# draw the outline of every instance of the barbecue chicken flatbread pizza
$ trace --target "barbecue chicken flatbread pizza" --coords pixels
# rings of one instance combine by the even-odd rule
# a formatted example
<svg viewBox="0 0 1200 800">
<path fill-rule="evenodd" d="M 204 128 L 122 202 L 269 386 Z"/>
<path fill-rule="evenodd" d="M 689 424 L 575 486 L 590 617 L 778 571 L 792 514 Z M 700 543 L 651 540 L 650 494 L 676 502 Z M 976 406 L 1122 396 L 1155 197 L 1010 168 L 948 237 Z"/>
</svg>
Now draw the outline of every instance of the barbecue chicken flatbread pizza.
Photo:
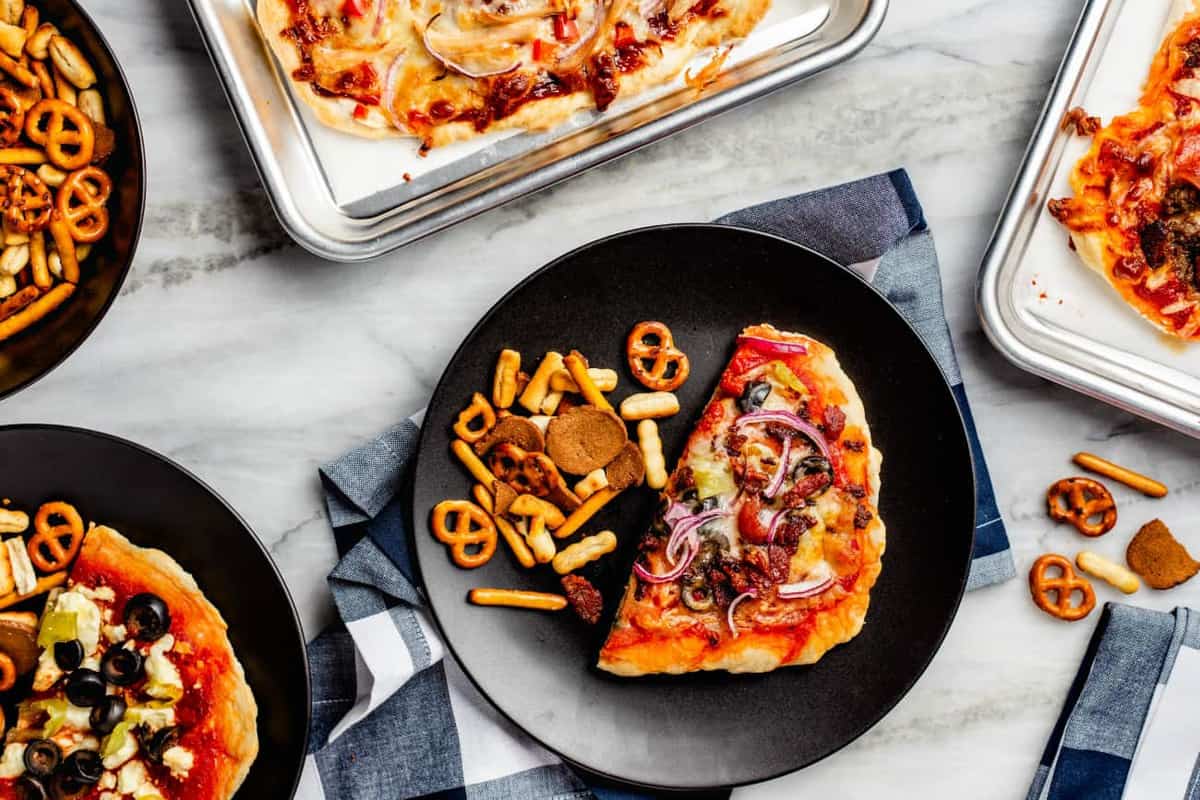
<svg viewBox="0 0 1200 800">
<path fill-rule="evenodd" d="M 29 696 L 19 702 L 17 720 L 9 731 L 0 764 L 0 797 L 35 796 L 147 800 L 228 800 L 242 783 L 258 751 L 256 704 L 228 639 L 224 620 L 181 566 L 161 551 L 139 548 L 108 527 L 90 529 L 65 585 L 50 594 L 37 625 L 38 655 Z M 21 795 L 22 785 L 35 784 L 48 795 Z"/>
<path fill-rule="evenodd" d="M 1096 120 L 1084 130 L 1096 129 L 1091 147 L 1070 175 L 1073 197 L 1049 201 L 1049 210 L 1070 232 L 1072 245 L 1084 263 L 1105 278 L 1127 303 L 1166 334 L 1188 340 L 1200 338 L 1200 188 L 1200 7 L 1192 0 L 1176 3 L 1167 36 L 1155 58 L 1138 107 L 1101 128 Z"/>
<path fill-rule="evenodd" d="M 663 503 L 649 531 L 641 538 L 635 570 L 599 658 L 599 668 L 624 676 L 704 670 L 763 672 L 787 665 L 815 663 L 827 650 L 854 637 L 862 628 L 885 546 L 885 527 L 878 513 L 881 455 L 873 446 L 862 402 L 831 349 L 811 338 L 760 325 L 745 330 L 714 394 L 691 435 L 663 493 Z"/>
<path fill-rule="evenodd" d="M 428 147 L 499 129 L 546 129 L 587 107 L 603 110 L 617 97 L 671 81 L 698 52 L 746 36 L 768 10 L 768 0 L 354 0 L 258 0 L 259 27 L 301 96 L 323 124 L 363 137 L 416 136 Z"/>
</svg>

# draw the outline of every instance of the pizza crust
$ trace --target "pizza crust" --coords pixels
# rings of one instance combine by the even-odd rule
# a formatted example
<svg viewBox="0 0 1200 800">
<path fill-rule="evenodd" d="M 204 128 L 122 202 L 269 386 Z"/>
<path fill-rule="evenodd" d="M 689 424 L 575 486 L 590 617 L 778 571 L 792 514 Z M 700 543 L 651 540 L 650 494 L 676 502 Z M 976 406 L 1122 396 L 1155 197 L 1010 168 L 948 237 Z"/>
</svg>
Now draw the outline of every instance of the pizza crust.
<svg viewBox="0 0 1200 800">
<path fill-rule="evenodd" d="M 786 628 L 743 630 L 736 639 L 724 635 L 715 646 L 706 633 L 696 630 L 696 616 L 678 604 L 662 609 L 636 598 L 637 578 L 631 575 L 609 639 L 601 650 L 597 667 L 622 677 L 657 673 L 678 674 L 700 670 L 722 670 L 737 673 L 767 672 L 780 667 L 815 663 L 829 650 L 856 637 L 864 625 L 869 604 L 869 593 L 880 573 L 886 544 L 886 527 L 878 511 L 881 477 L 882 453 L 873 446 L 862 400 L 831 349 L 808 337 L 780 332 L 769 326 L 756 326 L 746 329 L 746 335 L 805 342 L 811 350 L 810 368 L 825 382 L 821 394 L 846 414 L 845 431 L 855 430 L 865 444 L 866 502 L 873 516 L 864 531 L 863 561 L 852 591 L 835 588 L 836 602 L 826 608 L 822 596 L 804 601 L 777 601 L 785 609 L 795 602 L 820 605 L 808 616 L 813 626 L 804 635 L 790 633 Z M 648 637 L 642 632 L 630 637 L 639 616 L 660 628 Z M 623 638 L 637 638 L 635 643 L 622 642 Z"/>
<path fill-rule="evenodd" d="M 82 568 L 90 572 L 119 575 L 137 585 L 140 591 L 154 592 L 165 601 L 175 620 L 186 620 L 186 640 L 197 653 L 212 653 L 215 660 L 226 662 L 230 667 L 214 672 L 211 686 L 207 690 L 212 703 L 202 725 L 221 750 L 205 749 L 205 757 L 217 759 L 214 800 L 231 798 L 244 781 L 258 753 L 257 704 L 227 635 L 227 625 L 218 610 L 208 601 L 192 576 L 167 554 L 159 550 L 138 547 L 112 528 L 97 526 L 87 534 L 72 573 Z M 182 743 L 186 746 L 191 731 L 186 731 Z"/>
</svg>

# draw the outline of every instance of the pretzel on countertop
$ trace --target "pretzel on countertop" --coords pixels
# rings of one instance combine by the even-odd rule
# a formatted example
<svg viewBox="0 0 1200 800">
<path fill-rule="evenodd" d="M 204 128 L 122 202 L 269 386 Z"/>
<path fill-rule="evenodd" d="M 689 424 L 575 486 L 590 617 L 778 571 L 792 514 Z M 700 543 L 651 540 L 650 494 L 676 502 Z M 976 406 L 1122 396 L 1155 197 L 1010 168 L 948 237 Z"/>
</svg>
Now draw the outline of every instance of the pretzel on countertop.
<svg viewBox="0 0 1200 800">
<path fill-rule="evenodd" d="M 635 325 L 628 338 L 626 348 L 628 364 L 635 378 L 646 387 L 656 391 L 675 391 L 687 380 L 690 370 L 689 357 L 676 347 L 670 330 L 664 323 L 656 321 L 644 321 Z"/>
<path fill-rule="evenodd" d="M 1085 617 L 1091 612 L 1096 603 L 1095 592 L 1090 582 L 1076 573 L 1069 559 L 1059 554 L 1045 554 L 1035 561 L 1030 573 L 1030 586 L 1034 601 L 1040 609 L 1057 618 L 1067 621 L 1076 621 Z M 1076 589 L 1082 593 L 1082 600 L 1079 605 L 1072 605 L 1072 597 Z M 1062 574 L 1057 577 L 1048 577 L 1045 572 L 1056 567 Z M 1049 599 L 1053 592 L 1054 600 Z"/>
<path fill-rule="evenodd" d="M 1048 512 L 1055 521 L 1071 523 L 1081 534 L 1091 537 L 1097 537 L 1109 532 L 1117 522 L 1116 504 L 1109 490 L 1095 480 L 1082 477 L 1074 477 L 1060 480 L 1051 486 L 1047 492 Z"/>
<path fill-rule="evenodd" d="M 492 519 L 483 509 L 471 502 L 462 500 L 446 500 L 437 504 L 433 510 L 432 527 L 435 538 L 450 547 L 452 560 L 460 567 L 470 569 L 482 566 L 488 562 L 494 554 L 497 543 L 497 531 Z"/>
<path fill-rule="evenodd" d="M 1073 461 L 1080 467 L 1118 481 L 1150 497 L 1159 498 L 1168 495 L 1168 487 L 1160 482 L 1090 453 L 1080 452 L 1073 457 Z"/>
</svg>

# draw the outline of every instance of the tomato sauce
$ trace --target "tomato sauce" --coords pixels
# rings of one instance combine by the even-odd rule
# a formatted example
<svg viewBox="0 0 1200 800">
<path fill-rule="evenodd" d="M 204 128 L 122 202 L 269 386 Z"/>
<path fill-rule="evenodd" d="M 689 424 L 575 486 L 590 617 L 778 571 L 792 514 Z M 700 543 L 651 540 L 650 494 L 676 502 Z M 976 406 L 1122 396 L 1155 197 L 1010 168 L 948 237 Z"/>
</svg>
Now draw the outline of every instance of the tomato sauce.
<svg viewBox="0 0 1200 800">
<path fill-rule="evenodd" d="M 148 772 L 157 785 L 171 797 L 180 800 L 205 800 L 215 795 L 217 778 L 215 771 L 218 765 L 226 756 L 219 748 L 215 728 L 218 722 L 213 713 L 213 698 L 209 697 L 210 676 L 226 674 L 233 669 L 229 653 L 214 647 L 209 643 L 192 639 L 188 634 L 186 617 L 177 609 L 172 609 L 171 633 L 177 642 L 167 658 L 178 668 L 184 687 L 183 697 L 175 704 L 176 723 L 181 729 L 180 745 L 194 753 L 194 763 L 185 780 L 172 776 L 168 768 L 145 761 Z M 128 576 L 78 562 L 72 575 L 73 582 L 93 588 L 108 586 L 115 592 L 115 600 L 112 605 L 114 622 L 121 620 L 127 600 L 146 589 Z M 145 684 L 145 680 L 131 688 L 137 693 Z"/>
</svg>

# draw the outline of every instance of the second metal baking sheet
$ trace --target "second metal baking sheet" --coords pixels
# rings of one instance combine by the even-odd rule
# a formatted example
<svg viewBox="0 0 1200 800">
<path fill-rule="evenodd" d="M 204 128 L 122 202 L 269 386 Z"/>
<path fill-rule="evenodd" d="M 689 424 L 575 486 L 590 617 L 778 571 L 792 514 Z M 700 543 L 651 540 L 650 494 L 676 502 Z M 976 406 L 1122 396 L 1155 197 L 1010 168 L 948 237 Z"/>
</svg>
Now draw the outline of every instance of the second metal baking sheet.
<svg viewBox="0 0 1200 800">
<path fill-rule="evenodd" d="M 981 320 L 991 340 L 1011 361 L 1030 371 L 1200 438 L 1200 345 L 1189 345 L 1159 332 L 1131 309 L 1103 279 L 1087 268 L 1068 246 L 1068 232 L 1045 211 L 1048 199 L 1071 196 L 1068 175 L 1091 141 L 1061 131 L 1063 115 L 1077 105 L 1106 122 L 1135 108 L 1152 60 L 1163 39 L 1171 6 L 1171 0 L 1093 0 L 1086 4 L 1080 22 L 981 271 L 978 297 Z"/>
</svg>

